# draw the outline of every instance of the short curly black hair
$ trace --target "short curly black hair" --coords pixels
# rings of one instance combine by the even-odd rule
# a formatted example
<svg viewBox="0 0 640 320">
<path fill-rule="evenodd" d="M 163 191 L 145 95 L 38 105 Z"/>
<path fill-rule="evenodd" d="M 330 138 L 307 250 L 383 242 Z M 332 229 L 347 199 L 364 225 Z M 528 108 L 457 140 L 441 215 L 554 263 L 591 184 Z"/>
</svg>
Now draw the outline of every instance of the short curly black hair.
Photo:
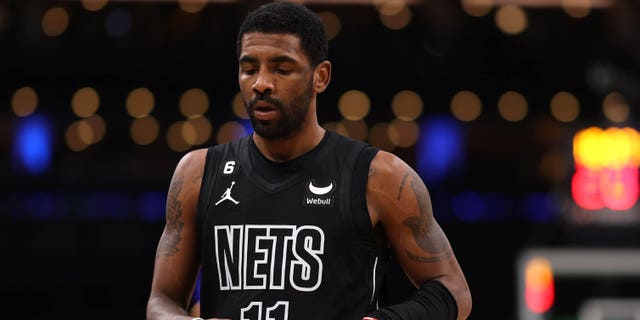
<svg viewBox="0 0 640 320">
<path fill-rule="evenodd" d="M 303 51 L 307 56 L 313 68 L 328 58 L 328 42 L 324 26 L 318 15 L 309 9 L 301 5 L 288 2 L 272 2 L 263 5 L 248 14 L 244 20 L 239 30 L 237 37 L 237 55 L 240 55 L 242 43 L 242 38 L 244 34 L 253 32 L 270 33 L 281 33 L 292 34 L 300 38 L 301 46 Z"/>
</svg>

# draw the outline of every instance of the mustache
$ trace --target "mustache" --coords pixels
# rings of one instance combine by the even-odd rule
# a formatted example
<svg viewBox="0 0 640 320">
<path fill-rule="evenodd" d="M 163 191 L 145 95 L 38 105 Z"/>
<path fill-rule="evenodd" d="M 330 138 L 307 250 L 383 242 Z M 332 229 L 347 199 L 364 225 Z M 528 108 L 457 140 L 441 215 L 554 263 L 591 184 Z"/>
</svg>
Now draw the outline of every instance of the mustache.
<svg viewBox="0 0 640 320">
<path fill-rule="evenodd" d="M 253 108 L 253 107 L 257 102 L 261 101 L 269 103 L 275 106 L 276 106 L 277 109 L 281 110 L 285 109 L 283 103 L 276 99 L 272 98 L 269 94 L 259 93 L 254 98 L 249 101 L 248 106 L 249 108 Z"/>
</svg>

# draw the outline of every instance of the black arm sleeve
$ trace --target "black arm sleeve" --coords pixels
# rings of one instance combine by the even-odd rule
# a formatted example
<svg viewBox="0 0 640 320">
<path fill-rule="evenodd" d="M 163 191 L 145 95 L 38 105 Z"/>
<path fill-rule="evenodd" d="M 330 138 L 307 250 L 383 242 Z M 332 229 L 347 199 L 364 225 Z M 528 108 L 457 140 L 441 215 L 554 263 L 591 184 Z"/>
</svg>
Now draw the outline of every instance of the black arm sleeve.
<svg viewBox="0 0 640 320">
<path fill-rule="evenodd" d="M 448 289 L 438 281 L 432 280 L 424 283 L 421 288 L 411 295 L 405 302 L 387 307 L 372 312 L 367 316 L 382 320 L 456 320 L 458 311 L 456 301 Z"/>
</svg>

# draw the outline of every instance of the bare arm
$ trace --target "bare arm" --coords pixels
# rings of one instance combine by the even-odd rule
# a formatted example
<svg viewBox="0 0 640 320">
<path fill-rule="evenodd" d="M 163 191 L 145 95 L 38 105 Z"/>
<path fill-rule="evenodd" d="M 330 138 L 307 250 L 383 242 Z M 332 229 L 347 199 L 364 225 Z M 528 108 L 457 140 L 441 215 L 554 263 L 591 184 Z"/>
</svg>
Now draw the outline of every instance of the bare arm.
<svg viewBox="0 0 640 320">
<path fill-rule="evenodd" d="M 198 197 L 206 155 L 206 149 L 200 149 L 189 153 L 183 157 L 177 166 L 171 181 L 167 197 L 166 212 L 166 223 L 157 248 L 151 291 L 147 306 L 147 319 L 191 319 L 186 310 L 195 284 L 198 266 L 195 221 Z"/>
<path fill-rule="evenodd" d="M 371 164 L 367 189 L 367 202 L 373 226 L 381 223 L 386 236 L 407 276 L 416 287 L 429 280 L 436 280 L 442 283 L 451 293 L 456 301 L 458 312 L 458 319 L 467 319 L 471 309 L 471 296 L 466 280 L 445 234 L 433 216 L 431 201 L 427 188 L 417 173 L 395 155 L 381 151 L 376 155 Z"/>
</svg>

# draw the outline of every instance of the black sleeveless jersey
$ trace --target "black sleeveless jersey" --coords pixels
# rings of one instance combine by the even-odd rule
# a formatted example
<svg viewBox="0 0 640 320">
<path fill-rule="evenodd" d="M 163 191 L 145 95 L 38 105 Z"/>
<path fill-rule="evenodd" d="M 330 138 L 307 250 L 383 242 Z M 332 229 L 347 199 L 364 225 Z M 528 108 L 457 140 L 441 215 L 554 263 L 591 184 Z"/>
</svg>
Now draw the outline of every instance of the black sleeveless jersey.
<svg viewBox="0 0 640 320">
<path fill-rule="evenodd" d="M 387 256 L 375 243 L 366 204 L 366 184 L 370 162 L 378 150 L 362 143 L 328 131 L 319 145 L 307 153 L 295 159 L 281 163 L 270 161 L 261 154 L 249 136 L 227 144 L 214 146 L 208 149 L 198 206 L 197 219 L 202 273 L 201 294 L 201 313 L 203 318 L 213 317 L 240 320 L 295 320 L 304 319 L 359 320 L 370 310 L 376 309 L 383 275 L 386 271 Z"/>
</svg>

